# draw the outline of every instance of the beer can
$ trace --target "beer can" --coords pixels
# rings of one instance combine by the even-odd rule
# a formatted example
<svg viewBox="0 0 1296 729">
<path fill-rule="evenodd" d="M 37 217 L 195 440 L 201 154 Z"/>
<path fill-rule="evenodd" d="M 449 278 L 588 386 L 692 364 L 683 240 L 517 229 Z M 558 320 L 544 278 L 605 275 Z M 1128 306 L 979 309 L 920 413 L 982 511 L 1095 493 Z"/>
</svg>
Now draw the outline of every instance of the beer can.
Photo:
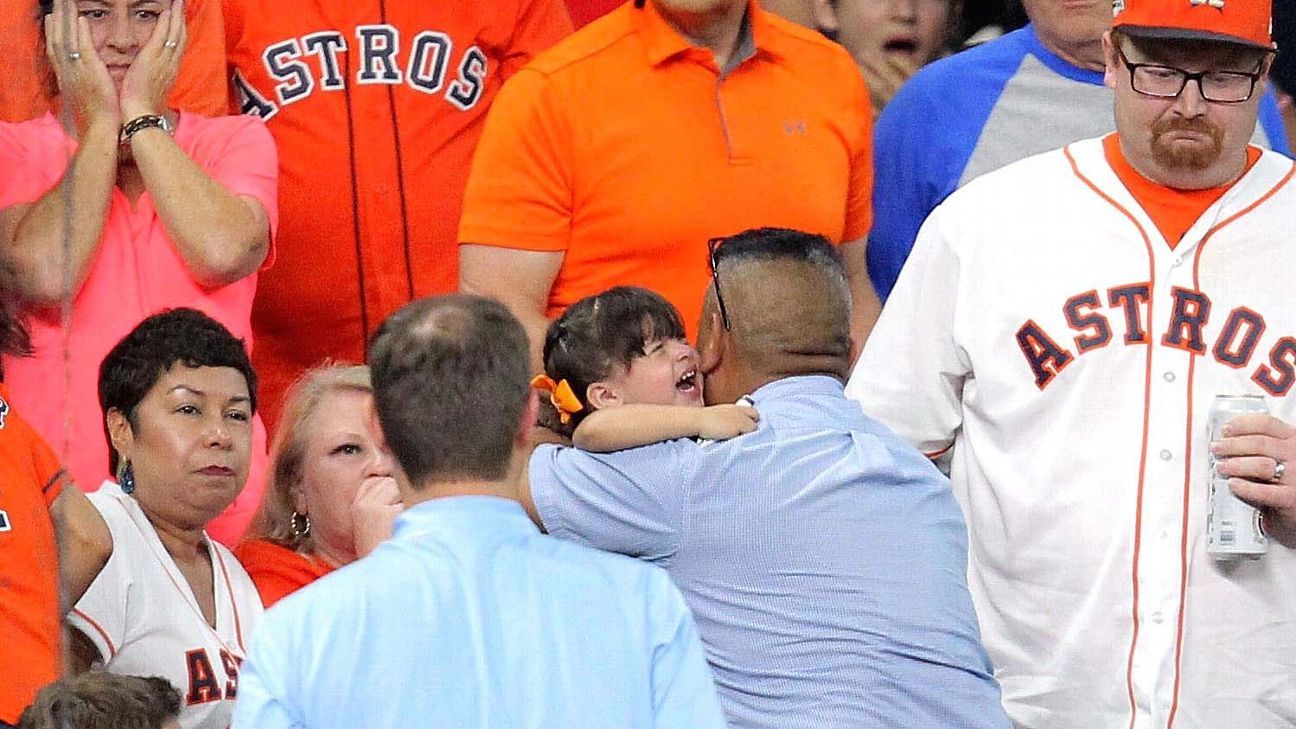
<svg viewBox="0 0 1296 729">
<path fill-rule="evenodd" d="M 1260 511 L 1235 497 L 1228 485 L 1228 478 L 1219 475 L 1216 469 L 1216 459 L 1212 453 L 1210 457 L 1209 486 L 1209 501 L 1207 517 L 1207 552 L 1217 560 L 1231 561 L 1243 558 L 1258 559 L 1268 551 L 1268 541 L 1262 529 Z M 1209 444 L 1221 439 L 1223 426 L 1238 415 L 1269 412 L 1264 399 L 1257 395 L 1216 395 L 1208 417 Z"/>
</svg>

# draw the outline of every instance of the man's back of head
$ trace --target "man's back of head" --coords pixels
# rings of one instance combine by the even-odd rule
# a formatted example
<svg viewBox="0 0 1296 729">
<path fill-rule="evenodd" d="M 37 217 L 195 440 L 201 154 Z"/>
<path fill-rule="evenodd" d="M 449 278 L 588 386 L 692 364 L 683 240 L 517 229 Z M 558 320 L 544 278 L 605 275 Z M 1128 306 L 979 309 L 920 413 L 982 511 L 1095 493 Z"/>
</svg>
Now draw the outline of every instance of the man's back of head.
<svg viewBox="0 0 1296 729">
<path fill-rule="evenodd" d="M 450 295 L 417 300 L 400 309 L 383 323 L 370 346 L 369 356 L 377 413 L 388 443 L 415 491 L 420 491 L 429 483 L 497 482 L 507 478 L 530 399 L 527 338 L 518 320 L 501 304 L 493 299 L 464 295 Z"/>
<path fill-rule="evenodd" d="M 708 291 L 699 338 L 709 402 L 728 402 L 766 383 L 786 376 L 824 374 L 844 380 L 849 368 L 851 344 L 850 325 L 851 299 L 842 259 L 830 241 L 823 236 L 787 229 L 761 227 L 711 242 L 713 281 Z"/>
</svg>

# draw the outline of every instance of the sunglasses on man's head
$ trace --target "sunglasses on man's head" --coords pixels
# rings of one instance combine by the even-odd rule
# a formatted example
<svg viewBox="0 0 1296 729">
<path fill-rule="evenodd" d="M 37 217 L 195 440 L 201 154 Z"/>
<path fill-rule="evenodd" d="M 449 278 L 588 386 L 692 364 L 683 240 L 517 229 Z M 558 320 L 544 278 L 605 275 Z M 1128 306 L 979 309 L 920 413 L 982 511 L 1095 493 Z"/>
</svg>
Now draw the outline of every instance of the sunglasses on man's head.
<svg viewBox="0 0 1296 729">
<path fill-rule="evenodd" d="M 732 330 L 726 306 L 722 294 L 718 274 L 717 260 L 719 248 L 727 239 L 723 237 L 716 237 L 708 241 L 709 264 L 710 272 L 723 327 L 727 331 Z"/>
</svg>

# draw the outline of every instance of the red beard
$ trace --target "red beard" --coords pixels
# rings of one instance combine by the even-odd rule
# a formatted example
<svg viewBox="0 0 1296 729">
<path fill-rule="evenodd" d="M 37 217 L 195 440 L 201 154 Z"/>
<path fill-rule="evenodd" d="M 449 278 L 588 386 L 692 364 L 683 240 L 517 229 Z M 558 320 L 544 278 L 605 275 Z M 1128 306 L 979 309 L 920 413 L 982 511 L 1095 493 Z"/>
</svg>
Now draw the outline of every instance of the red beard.
<svg viewBox="0 0 1296 729">
<path fill-rule="evenodd" d="M 1151 150 L 1154 158 L 1162 166 L 1168 168 L 1188 168 L 1194 170 L 1203 170 L 1214 164 L 1222 153 L 1223 129 L 1200 118 L 1188 120 L 1175 117 L 1171 117 L 1155 122 L 1151 130 L 1152 134 Z M 1210 144 L 1206 146 L 1187 146 L 1173 142 L 1165 137 L 1174 131 L 1186 131 L 1204 134 L 1209 137 Z"/>
</svg>

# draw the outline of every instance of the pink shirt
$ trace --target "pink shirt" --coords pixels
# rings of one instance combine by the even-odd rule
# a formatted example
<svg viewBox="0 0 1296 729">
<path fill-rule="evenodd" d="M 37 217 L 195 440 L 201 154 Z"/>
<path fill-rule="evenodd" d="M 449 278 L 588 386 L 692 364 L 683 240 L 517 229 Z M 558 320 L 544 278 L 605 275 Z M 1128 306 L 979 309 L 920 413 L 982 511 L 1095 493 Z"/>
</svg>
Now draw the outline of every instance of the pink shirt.
<svg viewBox="0 0 1296 729">
<path fill-rule="evenodd" d="M 109 453 L 97 391 L 99 364 L 113 346 L 147 316 L 169 307 L 197 308 L 217 320 L 252 348 L 250 314 L 257 278 L 255 274 L 213 291 L 197 285 L 167 234 L 146 190 L 133 208 L 121 189 L 115 189 L 100 244 L 87 278 L 74 299 L 67 364 L 63 361 L 65 342 L 58 308 L 27 311 L 35 352 L 30 358 L 5 358 L 4 378 L 26 418 L 58 451 L 78 484 L 89 492 L 109 477 Z M 259 119 L 242 116 L 210 118 L 182 112 L 175 133 L 175 141 L 204 171 L 232 193 L 256 198 L 269 216 L 272 235 L 277 226 L 277 154 L 271 135 Z M 55 117 L 48 115 L 20 124 L 0 124 L 0 208 L 36 201 L 60 181 L 76 146 Z M 266 464 L 266 432 L 259 416 L 255 421 L 250 480 L 234 504 L 207 528 L 220 541 L 235 544 L 255 511 L 264 488 Z"/>
</svg>

